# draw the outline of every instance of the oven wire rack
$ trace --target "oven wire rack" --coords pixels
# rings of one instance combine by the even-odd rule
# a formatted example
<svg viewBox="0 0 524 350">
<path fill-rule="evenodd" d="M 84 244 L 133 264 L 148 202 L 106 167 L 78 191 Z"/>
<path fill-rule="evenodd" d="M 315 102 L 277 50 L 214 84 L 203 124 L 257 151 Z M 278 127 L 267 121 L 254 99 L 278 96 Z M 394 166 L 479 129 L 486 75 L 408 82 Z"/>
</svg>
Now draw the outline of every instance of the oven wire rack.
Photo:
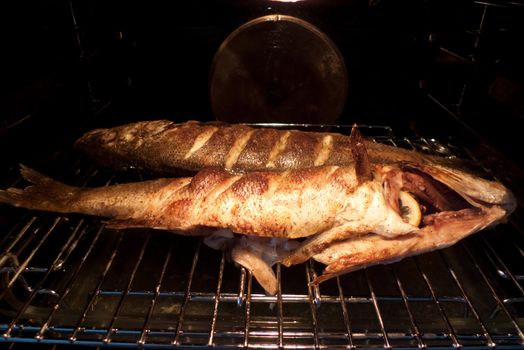
<svg viewBox="0 0 524 350">
<path fill-rule="evenodd" d="M 312 261 L 289 268 L 275 266 L 279 287 L 276 296 L 266 295 L 247 270 L 233 265 L 225 253 L 211 250 L 194 237 L 184 237 L 153 230 L 107 230 L 100 219 L 79 215 L 61 215 L 0 207 L 0 342 L 15 343 L 72 344 L 80 345 L 137 348 L 262 348 L 266 349 L 375 348 L 475 348 L 524 349 L 524 236 L 517 216 L 507 223 L 474 235 L 447 249 L 405 259 L 397 263 L 369 268 L 338 277 L 318 286 L 308 284 L 323 270 L 321 265 Z M 390 127 L 364 127 L 364 133 L 380 142 L 430 153 L 472 159 L 473 155 L 467 150 L 426 138 L 395 138 Z M 62 180 L 75 185 L 97 186 L 126 181 L 133 175 L 113 173 L 98 168 L 85 160 L 69 156 L 63 163 Z M 488 169 L 482 169 L 492 176 L 496 175 Z"/>
</svg>

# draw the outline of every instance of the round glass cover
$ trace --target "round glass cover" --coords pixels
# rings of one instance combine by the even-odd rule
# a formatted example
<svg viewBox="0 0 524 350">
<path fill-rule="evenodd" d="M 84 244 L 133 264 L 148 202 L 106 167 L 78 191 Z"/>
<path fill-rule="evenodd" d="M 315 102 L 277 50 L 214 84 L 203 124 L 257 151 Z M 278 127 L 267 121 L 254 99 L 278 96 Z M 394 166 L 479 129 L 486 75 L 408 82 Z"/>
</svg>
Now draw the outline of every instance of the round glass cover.
<svg viewBox="0 0 524 350">
<path fill-rule="evenodd" d="M 347 73 L 343 58 L 334 43 L 316 27 L 305 21 L 294 17 L 282 15 L 268 15 L 249 21 L 232 32 L 222 44 L 215 55 L 210 73 L 210 97 L 212 109 L 217 120 L 229 122 L 290 123 L 335 123 L 341 112 L 346 99 L 347 89 Z"/>
</svg>

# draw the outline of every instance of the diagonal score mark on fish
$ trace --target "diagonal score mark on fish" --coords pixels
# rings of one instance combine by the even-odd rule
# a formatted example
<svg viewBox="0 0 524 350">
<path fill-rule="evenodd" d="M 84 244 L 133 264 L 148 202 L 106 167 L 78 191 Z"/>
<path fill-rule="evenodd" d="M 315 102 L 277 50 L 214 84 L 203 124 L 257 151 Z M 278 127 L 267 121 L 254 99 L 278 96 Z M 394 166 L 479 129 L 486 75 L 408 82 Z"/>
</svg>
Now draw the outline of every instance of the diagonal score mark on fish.
<svg viewBox="0 0 524 350">
<path fill-rule="evenodd" d="M 327 265 L 325 272 L 314 282 L 319 283 L 331 277 L 370 265 L 395 261 L 404 257 L 448 246 L 472 233 L 502 221 L 514 210 L 516 203 L 510 191 L 498 182 L 485 180 L 452 168 L 436 165 L 405 162 L 382 164 L 376 163 L 370 164 L 358 130 L 354 128 L 351 138 L 354 161 L 352 166 L 325 166 L 277 171 L 265 171 L 236 174 L 220 169 L 203 169 L 193 177 L 161 179 L 96 188 L 81 188 L 65 185 L 26 167 L 21 167 L 21 175 L 34 185 L 21 189 L 11 188 L 0 192 L 0 202 L 24 208 L 65 213 L 75 212 L 108 218 L 107 227 L 119 229 L 137 227 L 161 229 L 188 235 L 206 235 L 206 243 L 211 246 L 230 248 L 235 261 L 251 270 L 256 278 L 270 295 L 276 293 L 276 281 L 271 266 L 278 261 L 287 266 L 300 263 L 311 257 Z M 217 241 L 216 230 L 221 230 L 222 236 Z M 222 235 L 230 230 L 236 234 Z M 217 244 L 221 238 L 228 243 Z"/>
</svg>

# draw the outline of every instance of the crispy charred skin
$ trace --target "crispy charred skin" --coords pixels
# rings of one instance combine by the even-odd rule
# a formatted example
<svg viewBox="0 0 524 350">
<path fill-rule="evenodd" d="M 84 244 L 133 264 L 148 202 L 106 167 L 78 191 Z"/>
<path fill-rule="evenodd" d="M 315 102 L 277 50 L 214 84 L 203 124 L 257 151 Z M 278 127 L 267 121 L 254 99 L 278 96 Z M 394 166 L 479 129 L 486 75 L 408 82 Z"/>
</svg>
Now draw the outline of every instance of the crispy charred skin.
<svg viewBox="0 0 524 350">
<path fill-rule="evenodd" d="M 136 168 L 164 174 L 177 173 L 178 168 L 195 171 L 207 167 L 219 167 L 235 171 L 282 170 L 327 165 L 352 165 L 354 161 L 354 147 L 349 136 L 333 133 L 311 132 L 265 128 L 253 128 L 246 125 L 190 122 L 179 124 L 164 120 L 139 122 L 107 129 L 99 129 L 89 132 L 76 141 L 76 147 L 99 163 L 116 169 L 129 168 Z M 449 159 L 424 155 L 415 152 L 370 141 L 362 140 L 371 163 L 387 163 L 406 161 L 418 163 L 451 164 Z"/>
</svg>

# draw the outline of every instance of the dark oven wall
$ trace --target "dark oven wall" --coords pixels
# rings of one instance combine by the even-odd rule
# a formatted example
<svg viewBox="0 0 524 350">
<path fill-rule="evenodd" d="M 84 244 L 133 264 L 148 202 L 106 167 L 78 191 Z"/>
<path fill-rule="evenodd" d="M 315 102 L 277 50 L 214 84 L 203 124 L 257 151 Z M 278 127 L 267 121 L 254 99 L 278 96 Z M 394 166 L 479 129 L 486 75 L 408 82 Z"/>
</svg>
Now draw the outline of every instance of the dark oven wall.
<svg viewBox="0 0 524 350">
<path fill-rule="evenodd" d="M 3 144 L 17 150 L 5 156 L 24 161 L 22 156 L 61 148 L 52 146 L 58 142 L 68 145 L 87 128 L 136 120 L 166 118 L 177 120 L 214 120 L 209 100 L 209 75 L 214 55 L 225 38 L 241 24 L 258 17 L 276 13 L 295 16 L 311 23 L 328 35 L 341 52 L 348 71 L 348 91 L 344 107 L 337 120 L 339 124 L 361 123 L 393 126 L 398 134 L 413 132 L 473 144 L 491 145 L 520 166 L 522 161 L 511 140 L 517 139 L 522 126 L 522 58 L 517 44 L 522 37 L 522 7 L 510 2 L 440 1 L 403 1 L 312 0 L 296 2 L 227 0 L 221 1 L 154 2 L 136 1 L 25 1 L 12 3 L 3 13 L 4 57 L 0 117 Z"/>
<path fill-rule="evenodd" d="M 122 121 L 159 118 L 210 120 L 214 118 L 209 102 L 208 79 L 213 56 L 224 39 L 241 24 L 260 16 L 276 13 L 288 14 L 308 21 L 326 33 L 338 47 L 344 57 L 349 77 L 348 97 L 338 123 L 394 124 L 405 127 L 416 114 L 421 94 L 418 84 L 435 55 L 435 46 L 428 41 L 428 34 L 433 28 L 432 23 L 450 23 L 446 8 L 463 6 L 456 3 L 446 5 L 433 17 L 430 2 L 410 1 L 399 4 L 393 1 L 312 1 L 292 3 L 269 1 L 189 1 L 185 2 L 71 1 L 25 1 L 13 3 L 4 13 L 4 58 L 8 62 L 3 65 L 1 113 L 2 133 L 15 124 L 23 136 L 32 130 L 39 130 L 25 140 L 37 144 L 49 138 L 49 133 L 59 133 L 63 130 L 81 130 L 92 117 L 100 117 L 95 123 L 115 124 Z"/>
</svg>

